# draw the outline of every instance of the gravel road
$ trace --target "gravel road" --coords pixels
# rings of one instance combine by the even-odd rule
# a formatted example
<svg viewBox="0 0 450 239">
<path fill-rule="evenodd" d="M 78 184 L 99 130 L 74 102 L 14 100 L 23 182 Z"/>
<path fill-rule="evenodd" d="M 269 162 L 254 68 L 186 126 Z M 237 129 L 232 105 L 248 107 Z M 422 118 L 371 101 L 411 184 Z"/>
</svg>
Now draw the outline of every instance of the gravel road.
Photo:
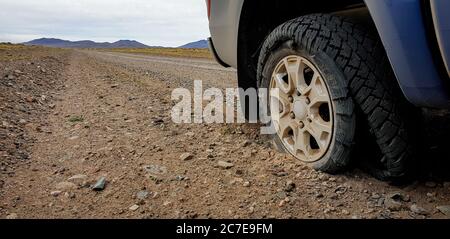
<svg viewBox="0 0 450 239">
<path fill-rule="evenodd" d="M 193 80 L 203 80 L 203 87 L 237 87 L 236 71 L 222 68 L 209 60 L 161 57 L 92 51 L 56 50 L 33 48 L 25 51 L 0 52 L 9 56 L 23 55 L 16 60 L 0 61 L 1 93 L 0 104 L 2 124 L 0 130 L 1 141 L 0 218 L 444 218 L 450 215 L 450 184 L 431 175 L 424 180 L 400 187 L 378 181 L 356 169 L 343 175 L 328 175 L 316 172 L 290 157 L 276 152 L 259 134 L 258 126 L 242 124 L 176 124 L 171 121 L 170 111 L 175 102 L 171 101 L 171 91 L 178 87 L 192 88 Z"/>
</svg>

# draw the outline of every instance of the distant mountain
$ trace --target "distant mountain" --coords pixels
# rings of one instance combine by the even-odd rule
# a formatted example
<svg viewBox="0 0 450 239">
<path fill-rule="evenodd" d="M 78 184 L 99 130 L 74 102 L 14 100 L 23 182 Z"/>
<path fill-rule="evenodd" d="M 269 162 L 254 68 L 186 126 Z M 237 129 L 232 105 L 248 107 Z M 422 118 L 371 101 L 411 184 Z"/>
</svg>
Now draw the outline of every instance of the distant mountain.
<svg viewBox="0 0 450 239">
<path fill-rule="evenodd" d="M 189 43 L 179 47 L 180 48 L 208 48 L 208 44 L 207 40 L 200 40 L 198 41 Z"/>
<path fill-rule="evenodd" d="M 150 47 L 146 45 L 137 41 L 133 40 L 120 40 L 113 43 L 111 43 L 111 47 L 114 48 L 147 48 Z"/>
<path fill-rule="evenodd" d="M 149 48 L 149 46 L 133 40 L 120 40 L 112 43 L 106 42 L 102 42 L 100 43 L 88 40 L 78 41 L 71 41 L 52 38 L 41 38 L 26 42 L 22 44 L 29 45 L 33 45 L 53 47 L 68 48 Z"/>
</svg>

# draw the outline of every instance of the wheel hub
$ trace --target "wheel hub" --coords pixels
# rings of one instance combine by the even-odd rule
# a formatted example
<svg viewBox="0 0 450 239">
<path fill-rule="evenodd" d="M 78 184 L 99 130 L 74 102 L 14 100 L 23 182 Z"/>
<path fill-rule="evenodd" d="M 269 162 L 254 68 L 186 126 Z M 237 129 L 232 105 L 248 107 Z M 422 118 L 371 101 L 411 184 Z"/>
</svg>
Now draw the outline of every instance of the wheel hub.
<svg viewBox="0 0 450 239">
<path fill-rule="evenodd" d="M 296 102 L 293 103 L 293 112 L 295 115 L 297 120 L 302 121 L 303 121 L 307 118 L 308 114 L 308 110 L 306 102 L 306 99 L 302 98 L 299 99 L 294 101 Z"/>
</svg>

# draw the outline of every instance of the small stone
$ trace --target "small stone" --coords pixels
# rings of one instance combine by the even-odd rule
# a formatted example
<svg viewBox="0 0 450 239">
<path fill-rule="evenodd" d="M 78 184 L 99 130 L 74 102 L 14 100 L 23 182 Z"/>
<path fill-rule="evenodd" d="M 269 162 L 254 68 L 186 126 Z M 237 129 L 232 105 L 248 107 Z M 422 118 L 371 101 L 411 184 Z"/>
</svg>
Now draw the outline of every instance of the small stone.
<svg viewBox="0 0 450 239">
<path fill-rule="evenodd" d="M 285 199 L 287 196 L 285 192 L 278 192 L 276 195 L 277 198 L 281 199 Z"/>
<path fill-rule="evenodd" d="M 27 102 L 32 103 L 37 102 L 37 101 L 34 97 L 30 96 L 27 96 L 26 99 Z"/>
<path fill-rule="evenodd" d="M 243 183 L 243 186 L 246 187 L 250 187 L 250 182 L 247 181 Z"/>
<path fill-rule="evenodd" d="M 88 178 L 87 175 L 79 174 L 73 176 L 69 178 L 68 177 L 68 181 L 73 182 L 77 184 L 83 184 L 87 179 Z"/>
<path fill-rule="evenodd" d="M 425 215 L 423 216 L 429 215 L 429 212 L 425 209 L 415 204 L 413 204 L 412 206 L 411 204 L 410 210 L 416 214 L 421 215 Z"/>
<path fill-rule="evenodd" d="M 396 201 L 398 201 L 409 202 L 410 200 L 409 196 L 405 195 L 401 194 L 403 193 L 397 192 L 396 192 L 389 194 L 388 197 Z"/>
<path fill-rule="evenodd" d="M 18 217 L 19 216 L 15 213 L 12 213 L 8 215 L 7 214 L 6 219 L 17 219 Z"/>
<path fill-rule="evenodd" d="M 286 183 L 284 190 L 284 191 L 288 192 L 292 192 L 295 189 L 296 185 L 293 181 L 289 180 Z"/>
<path fill-rule="evenodd" d="M 243 142 L 242 147 L 246 147 L 250 145 L 251 145 L 252 142 L 249 140 L 247 140 Z"/>
<path fill-rule="evenodd" d="M 381 196 L 377 193 L 372 193 L 371 198 L 377 200 L 381 198 Z"/>
<path fill-rule="evenodd" d="M 69 140 L 75 140 L 79 139 L 79 136 L 73 136 L 69 137 Z"/>
<path fill-rule="evenodd" d="M 135 204 L 133 205 L 128 209 L 132 211 L 136 211 L 139 207 L 139 205 Z"/>
<path fill-rule="evenodd" d="M 162 175 L 167 173 L 167 168 L 165 166 L 155 165 L 146 165 L 148 166 L 144 166 L 144 170 L 148 173 L 152 175 Z"/>
<path fill-rule="evenodd" d="M 147 191 L 139 191 L 136 195 L 136 197 L 140 200 L 144 200 L 148 198 L 149 192 Z"/>
<path fill-rule="evenodd" d="M 71 182 L 61 182 L 57 184 L 55 188 L 59 191 L 66 191 L 70 190 L 77 189 L 77 185 Z"/>
<path fill-rule="evenodd" d="M 24 119 L 20 119 L 19 122 L 21 124 L 25 124 L 28 122 Z"/>
<path fill-rule="evenodd" d="M 383 206 L 384 202 L 385 204 L 385 199 L 381 197 L 378 199 L 377 200 L 376 205 L 379 207 Z"/>
<path fill-rule="evenodd" d="M 344 185 L 338 185 L 340 186 L 336 187 L 335 192 L 337 194 L 345 194 L 347 192 L 348 188 Z"/>
<path fill-rule="evenodd" d="M 425 185 L 426 187 L 431 188 L 436 188 L 437 186 L 438 185 L 434 182 L 430 181 L 428 182 L 426 182 Z"/>
<path fill-rule="evenodd" d="M 181 161 L 187 161 L 193 159 L 193 155 L 189 153 L 185 153 L 183 154 L 179 157 Z"/>
<path fill-rule="evenodd" d="M 175 178 L 176 181 L 182 181 L 186 179 L 186 177 L 181 175 L 177 175 Z"/>
<path fill-rule="evenodd" d="M 342 214 L 346 215 L 350 215 L 350 212 L 344 209 L 342 210 Z"/>
<path fill-rule="evenodd" d="M 190 137 L 194 137 L 195 135 L 195 133 L 191 132 L 187 132 L 186 134 L 185 132 L 185 136 Z"/>
<path fill-rule="evenodd" d="M 106 179 L 105 177 L 101 177 L 94 185 L 92 188 L 92 190 L 96 191 L 100 191 L 104 190 L 104 189 L 106 185 Z"/>
<path fill-rule="evenodd" d="M 402 211 L 400 210 L 404 209 L 404 205 L 402 203 L 391 198 L 389 198 L 385 200 L 384 203 L 387 209 L 389 209 L 391 211 Z"/>
<path fill-rule="evenodd" d="M 164 120 L 161 118 L 154 118 L 153 120 L 153 124 L 156 125 L 160 125 L 164 123 Z"/>
<path fill-rule="evenodd" d="M 442 213 L 448 217 L 450 218 L 450 205 L 445 205 L 441 206 L 437 206 L 436 209 L 437 209 Z"/>
<path fill-rule="evenodd" d="M 252 206 L 250 207 L 249 208 L 249 213 L 252 214 L 253 214 L 255 210 L 253 206 Z"/>
<path fill-rule="evenodd" d="M 316 194 L 315 196 L 317 199 L 324 198 L 324 195 L 321 193 Z"/>
<path fill-rule="evenodd" d="M 444 188 L 446 189 L 450 189 L 450 182 L 444 182 L 443 185 Z"/>
<path fill-rule="evenodd" d="M 65 192 L 64 196 L 67 198 L 72 199 L 74 199 L 75 198 L 75 194 L 72 192 Z"/>
<path fill-rule="evenodd" d="M 53 191 L 49 194 L 55 197 L 57 197 L 63 192 L 61 191 Z"/>
<path fill-rule="evenodd" d="M 329 176 L 325 175 L 326 174 L 322 174 L 320 175 L 319 175 L 318 179 L 321 181 L 328 181 L 329 180 Z"/>
<path fill-rule="evenodd" d="M 219 160 L 217 164 L 220 168 L 226 169 L 230 169 L 230 168 L 234 167 L 234 164 L 232 163 L 220 160 Z"/>
</svg>

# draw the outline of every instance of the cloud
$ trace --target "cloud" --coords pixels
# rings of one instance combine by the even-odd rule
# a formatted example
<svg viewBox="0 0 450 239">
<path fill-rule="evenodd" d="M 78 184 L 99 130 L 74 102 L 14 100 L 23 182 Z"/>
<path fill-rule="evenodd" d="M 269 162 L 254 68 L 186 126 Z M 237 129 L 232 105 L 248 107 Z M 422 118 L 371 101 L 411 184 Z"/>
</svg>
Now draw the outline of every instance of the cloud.
<svg viewBox="0 0 450 239">
<path fill-rule="evenodd" d="M 178 46 L 188 42 L 206 38 L 209 34 L 204 0 L 76 0 L 0 0 L 0 21 L 3 25 L 0 29 L 0 41 L 24 42 L 39 37 L 53 37 L 71 40 L 81 40 L 86 39 L 98 41 L 115 41 L 121 39 L 134 39 L 149 45 Z"/>
</svg>

